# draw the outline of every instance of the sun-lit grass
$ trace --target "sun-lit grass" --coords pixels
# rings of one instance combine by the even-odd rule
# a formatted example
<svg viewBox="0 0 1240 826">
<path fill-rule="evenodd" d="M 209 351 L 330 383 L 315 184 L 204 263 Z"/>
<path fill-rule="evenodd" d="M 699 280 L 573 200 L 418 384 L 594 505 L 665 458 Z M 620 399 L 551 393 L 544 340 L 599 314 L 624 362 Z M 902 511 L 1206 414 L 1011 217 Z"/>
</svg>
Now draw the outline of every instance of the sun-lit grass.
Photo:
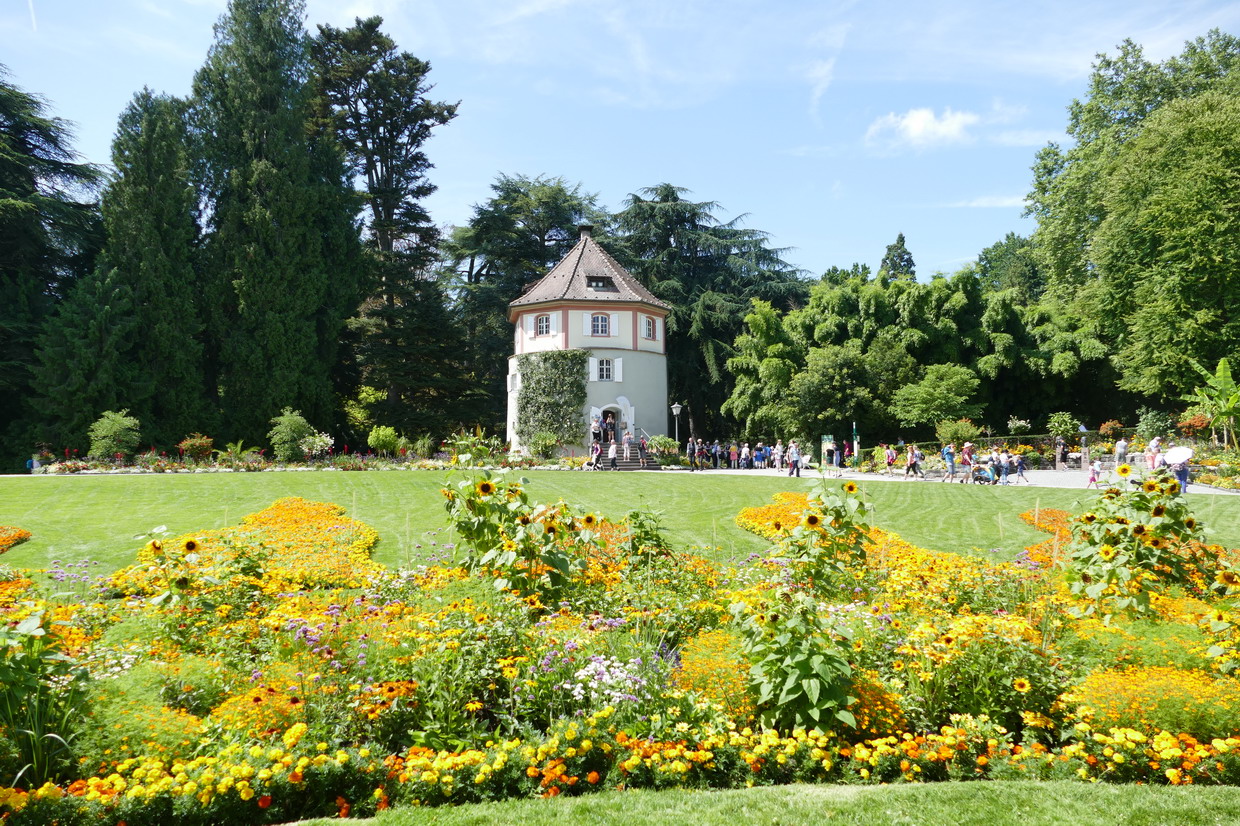
<svg viewBox="0 0 1240 826">
<path fill-rule="evenodd" d="M 375 527 L 381 536 L 375 559 L 389 565 L 415 563 L 442 549 L 433 543 L 453 542 L 444 529 L 445 515 L 439 490 L 447 473 L 417 472 L 290 472 L 61 477 L 13 477 L 0 479 L 0 523 L 30 529 L 34 538 L 3 556 L 8 565 L 42 568 L 56 561 L 98 560 L 107 571 L 131 562 L 136 536 L 162 524 L 174 533 L 225 526 L 286 496 L 339 503 L 350 515 Z M 733 519 L 742 507 L 767 503 L 774 492 L 810 488 L 815 478 L 674 473 L 589 473 L 529 472 L 531 496 L 542 501 L 562 499 L 614 517 L 640 507 L 662 512 L 667 534 L 678 544 L 719 548 L 708 554 L 726 561 L 764 548 L 763 540 L 736 527 Z M 861 480 L 862 489 L 875 505 L 875 522 L 921 547 L 1010 559 L 1024 547 L 1045 537 L 1019 519 L 1019 513 L 1037 506 L 1071 509 L 1086 492 L 1065 489 L 992 487 Z M 1218 543 L 1240 545 L 1240 498 L 1195 495 L 1194 506 Z"/>
<path fill-rule="evenodd" d="M 736 826 L 742 824 L 893 826 L 911 824 L 954 824 L 958 826 L 1111 826 L 1116 823 L 1131 826 L 1205 826 L 1209 824 L 1233 824 L 1240 821 L 1240 789 L 1208 787 L 1179 788 L 1076 783 L 980 782 L 876 787 L 789 786 L 731 791 L 614 792 L 568 799 L 518 801 L 434 809 L 420 808 L 391 810 L 370 821 L 378 826 L 409 826 L 427 824 L 454 826 L 597 824 L 636 826 L 647 824 L 692 824 L 696 826 Z M 315 820 L 314 826 L 340 821 Z"/>
</svg>

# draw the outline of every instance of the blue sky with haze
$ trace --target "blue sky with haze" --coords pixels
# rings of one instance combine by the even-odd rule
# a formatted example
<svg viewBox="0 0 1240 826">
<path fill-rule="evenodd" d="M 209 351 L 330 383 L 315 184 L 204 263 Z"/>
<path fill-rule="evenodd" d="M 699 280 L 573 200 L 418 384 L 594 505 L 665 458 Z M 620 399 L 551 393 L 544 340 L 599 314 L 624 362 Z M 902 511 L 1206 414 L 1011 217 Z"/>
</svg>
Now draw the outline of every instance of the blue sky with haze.
<svg viewBox="0 0 1240 826">
<path fill-rule="evenodd" d="M 1240 4 L 1233 2 L 888 2 L 759 2 L 755 0 L 520 0 L 511 3 L 476 0 L 309 0 L 308 22 L 346 26 L 357 16 L 380 14 L 398 45 L 432 62 L 436 98 L 462 101 L 459 116 L 427 145 L 439 190 L 428 203 L 438 224 L 464 223 L 498 173 L 560 176 L 598 194 L 601 205 L 618 210 L 629 193 L 664 181 L 688 188 L 695 199 L 717 201 L 724 220 L 745 212 L 744 225 L 766 231 L 791 263 L 816 275 L 831 265 L 878 262 L 898 232 L 904 232 L 921 276 L 957 269 L 1010 230 L 1027 235 L 1034 226 L 1020 215 L 1035 151 L 1049 140 L 1062 140 L 1068 102 L 1083 95 L 1093 56 L 1130 37 L 1161 61 L 1213 27 L 1240 33 Z M 183 96 L 205 56 L 225 0 L 5 0 L 0 6 L 0 58 L 16 85 L 49 99 L 57 115 L 76 123 L 77 149 L 90 161 L 106 163 L 117 115 L 142 85 Z"/>
</svg>

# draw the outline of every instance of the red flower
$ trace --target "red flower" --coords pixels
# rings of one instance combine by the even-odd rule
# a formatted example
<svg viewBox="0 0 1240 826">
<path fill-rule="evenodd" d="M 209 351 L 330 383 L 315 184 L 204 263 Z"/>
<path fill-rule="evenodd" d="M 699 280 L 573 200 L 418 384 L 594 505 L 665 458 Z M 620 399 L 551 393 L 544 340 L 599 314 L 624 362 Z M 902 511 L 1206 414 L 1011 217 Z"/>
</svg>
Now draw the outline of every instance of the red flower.
<svg viewBox="0 0 1240 826">
<path fill-rule="evenodd" d="M 268 808 L 272 804 L 272 799 L 271 795 L 263 795 L 259 797 L 257 801 L 259 808 L 264 809 Z"/>
</svg>

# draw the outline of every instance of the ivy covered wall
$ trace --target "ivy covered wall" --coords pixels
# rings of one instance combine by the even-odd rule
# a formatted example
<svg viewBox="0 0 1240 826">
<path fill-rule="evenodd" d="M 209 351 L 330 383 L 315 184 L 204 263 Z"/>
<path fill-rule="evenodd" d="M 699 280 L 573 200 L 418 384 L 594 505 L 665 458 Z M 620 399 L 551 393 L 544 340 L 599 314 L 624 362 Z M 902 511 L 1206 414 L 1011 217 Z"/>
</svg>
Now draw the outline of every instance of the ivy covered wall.
<svg viewBox="0 0 1240 826">
<path fill-rule="evenodd" d="M 584 349 L 523 354 L 518 357 L 518 366 L 522 384 L 518 390 L 516 430 L 522 444 L 529 444 L 537 433 L 550 433 L 564 444 L 575 444 L 582 441 L 586 426 L 583 415 L 586 398 L 586 366 L 590 354 Z"/>
</svg>

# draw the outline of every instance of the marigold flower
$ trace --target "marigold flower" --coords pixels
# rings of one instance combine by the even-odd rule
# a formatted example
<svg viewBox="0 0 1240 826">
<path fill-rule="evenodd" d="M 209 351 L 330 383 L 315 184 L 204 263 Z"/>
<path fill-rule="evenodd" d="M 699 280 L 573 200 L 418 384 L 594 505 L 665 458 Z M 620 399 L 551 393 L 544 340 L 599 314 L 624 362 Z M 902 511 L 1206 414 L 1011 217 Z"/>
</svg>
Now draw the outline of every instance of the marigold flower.
<svg viewBox="0 0 1240 826">
<path fill-rule="evenodd" d="M 259 797 L 256 804 L 262 809 L 268 808 L 272 802 L 272 797 L 268 793 Z"/>
</svg>

